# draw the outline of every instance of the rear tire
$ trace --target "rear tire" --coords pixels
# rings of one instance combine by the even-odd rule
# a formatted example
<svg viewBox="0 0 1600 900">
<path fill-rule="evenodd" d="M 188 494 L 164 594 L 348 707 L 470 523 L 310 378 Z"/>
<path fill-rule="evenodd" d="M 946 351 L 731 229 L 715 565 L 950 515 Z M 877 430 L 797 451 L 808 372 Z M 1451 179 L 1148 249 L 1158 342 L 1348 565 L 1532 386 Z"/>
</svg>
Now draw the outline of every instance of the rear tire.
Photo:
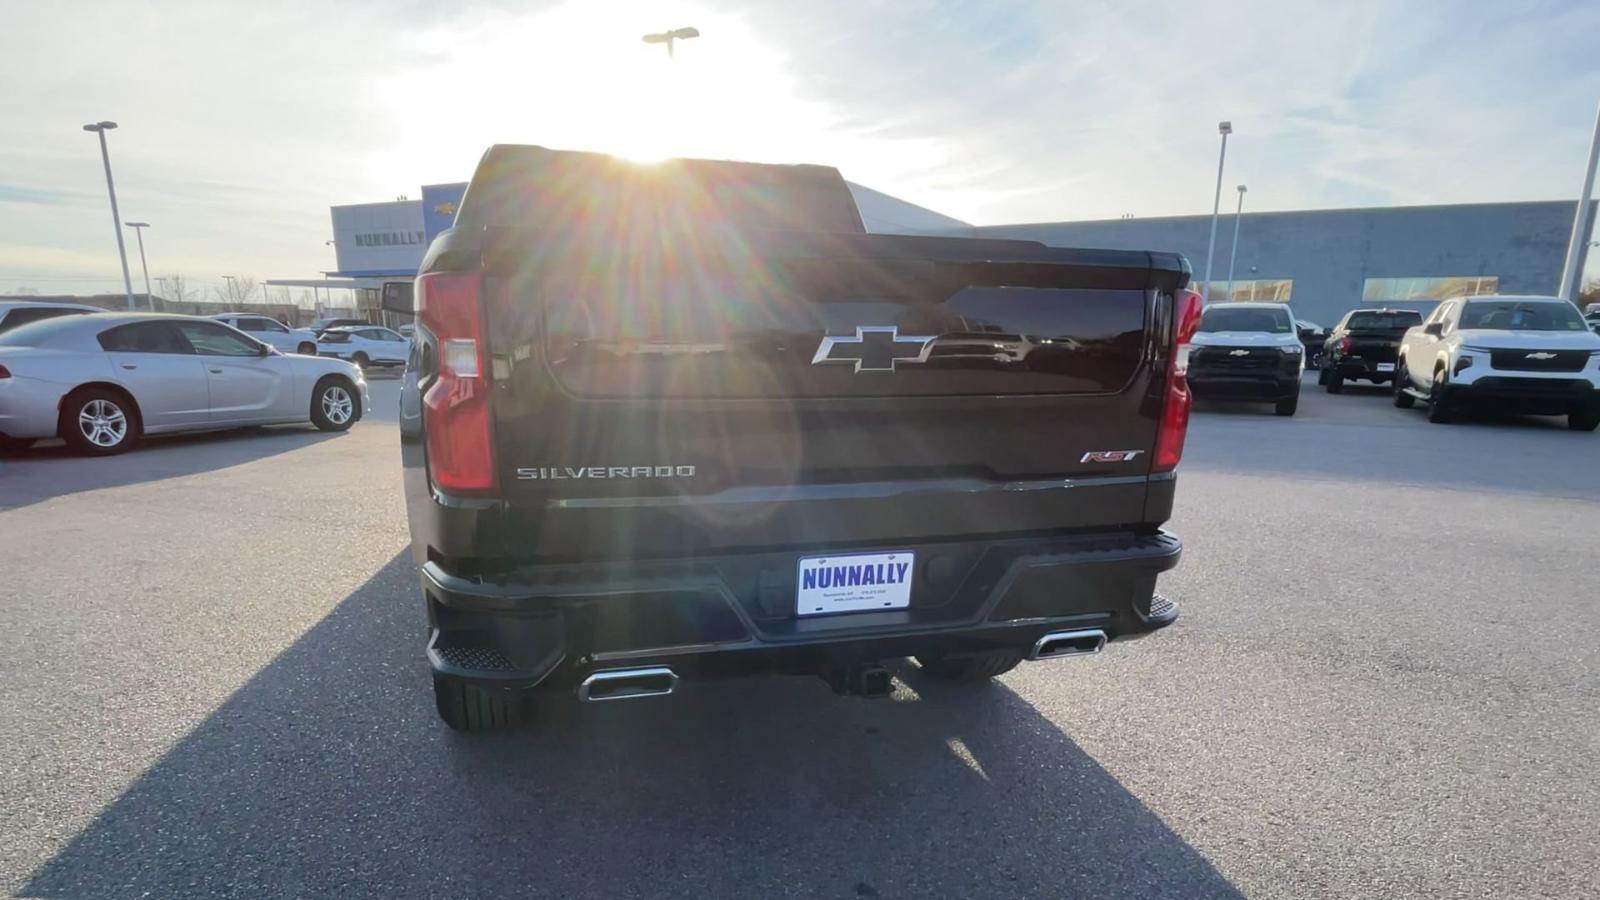
<svg viewBox="0 0 1600 900">
<path fill-rule="evenodd" d="M 1393 379 L 1393 403 L 1396 408 L 1409 409 L 1414 406 L 1415 398 L 1406 391 L 1410 386 L 1410 378 L 1403 361 L 1399 361 Z"/>
<path fill-rule="evenodd" d="M 1572 413 L 1568 415 L 1568 428 L 1574 431 L 1593 432 L 1600 426 L 1600 408 L 1579 413 Z"/>
<path fill-rule="evenodd" d="M 435 674 L 432 679 L 438 717 L 453 730 L 465 733 L 481 733 L 502 730 L 521 724 L 525 718 L 525 705 L 521 697 L 489 691 L 461 681 Z"/>
<path fill-rule="evenodd" d="M 1332 394 L 1341 394 L 1344 387 L 1344 378 L 1334 370 L 1326 373 L 1327 376 L 1325 384 L 1327 393 Z"/>
<path fill-rule="evenodd" d="M 328 376 L 318 382 L 311 397 L 310 420 L 320 431 L 339 432 L 348 430 L 360 416 L 359 392 L 346 379 L 336 376 Z"/>
<path fill-rule="evenodd" d="M 1014 669 L 1025 657 L 1025 651 L 1018 649 L 998 649 L 968 654 L 953 655 L 920 655 L 916 658 L 923 671 L 942 679 L 961 682 L 975 682 L 997 677 Z"/>
<path fill-rule="evenodd" d="M 315 344 L 307 342 L 308 343 L 302 343 L 297 347 L 297 352 L 303 355 L 313 356 L 317 355 L 317 349 Z"/>
<path fill-rule="evenodd" d="M 364 371 L 370 363 L 369 357 L 363 352 L 357 351 L 351 358 L 351 362 Z"/>
<path fill-rule="evenodd" d="M 1299 394 L 1298 390 L 1295 394 L 1285 399 L 1281 399 L 1276 402 L 1274 412 L 1276 416 L 1285 417 L 1289 417 L 1294 416 L 1297 410 Z"/>
<path fill-rule="evenodd" d="M 124 452 L 137 441 L 140 425 L 137 409 L 126 395 L 104 388 L 90 387 L 75 391 L 62 401 L 58 432 L 68 446 L 78 453 L 95 456 L 107 456 Z"/>
</svg>

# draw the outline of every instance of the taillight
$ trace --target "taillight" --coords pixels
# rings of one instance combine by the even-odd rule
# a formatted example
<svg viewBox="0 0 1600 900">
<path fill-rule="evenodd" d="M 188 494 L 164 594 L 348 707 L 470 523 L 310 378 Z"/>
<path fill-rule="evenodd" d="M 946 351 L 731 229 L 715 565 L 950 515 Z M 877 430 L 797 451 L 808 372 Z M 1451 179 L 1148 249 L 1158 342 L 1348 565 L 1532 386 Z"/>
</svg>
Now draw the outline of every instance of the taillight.
<svg viewBox="0 0 1600 900">
<path fill-rule="evenodd" d="M 428 467 L 433 483 L 442 492 L 460 494 L 492 492 L 497 484 L 490 433 L 489 389 L 486 376 L 485 349 L 479 309 L 480 278 L 477 274 L 435 273 L 418 277 L 414 297 L 417 319 L 437 341 L 437 371 L 432 373 L 422 398 Z"/>
<path fill-rule="evenodd" d="M 1339 341 L 1338 349 L 1343 354 L 1347 354 L 1350 352 L 1352 345 L 1352 341 L 1351 337 L 1346 336 Z"/>
<path fill-rule="evenodd" d="M 1200 294 L 1189 290 L 1180 290 L 1175 294 L 1172 339 L 1165 396 L 1154 456 L 1153 471 L 1160 472 L 1173 470 L 1180 462 L 1184 446 L 1192 399 L 1187 381 L 1187 369 L 1190 343 L 1200 324 L 1203 302 Z"/>
</svg>

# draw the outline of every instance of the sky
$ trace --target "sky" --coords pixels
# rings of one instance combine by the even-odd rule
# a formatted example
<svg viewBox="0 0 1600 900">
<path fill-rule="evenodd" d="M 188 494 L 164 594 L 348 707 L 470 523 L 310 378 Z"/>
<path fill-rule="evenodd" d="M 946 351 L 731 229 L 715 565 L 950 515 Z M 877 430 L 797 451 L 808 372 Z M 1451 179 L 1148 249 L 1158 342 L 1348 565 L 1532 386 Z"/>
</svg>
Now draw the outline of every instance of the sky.
<svg viewBox="0 0 1600 900">
<path fill-rule="evenodd" d="M 833 164 L 852 180 L 977 224 L 1207 213 L 1215 190 L 1219 119 L 1231 119 L 1226 184 L 1248 183 L 1247 211 L 1576 198 L 1600 92 L 1600 3 L 1238 0 L 1234 2 L 833 0 L 592 0 L 497 2 L 113 2 L 0 0 L 0 293 L 31 287 L 44 293 L 119 292 L 121 276 L 97 142 L 81 125 L 106 118 L 120 123 L 108 136 L 123 220 L 145 220 L 150 276 L 178 274 L 205 291 L 223 276 L 307 278 L 334 267 L 328 206 L 418 196 L 420 185 L 467 180 L 481 152 L 494 142 L 604 151 L 643 160 L 680 155 Z M 686 25 L 702 32 L 670 58 L 641 34 Z M 128 234 L 136 291 L 141 264 Z"/>
</svg>

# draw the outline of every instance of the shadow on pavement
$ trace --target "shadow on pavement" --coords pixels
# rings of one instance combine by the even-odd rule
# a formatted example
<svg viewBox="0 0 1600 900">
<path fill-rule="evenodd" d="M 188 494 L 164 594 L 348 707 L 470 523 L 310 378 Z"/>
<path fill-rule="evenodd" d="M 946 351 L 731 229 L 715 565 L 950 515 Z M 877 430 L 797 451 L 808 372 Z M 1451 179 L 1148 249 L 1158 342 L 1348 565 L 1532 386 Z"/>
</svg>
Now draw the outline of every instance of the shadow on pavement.
<svg viewBox="0 0 1600 900">
<path fill-rule="evenodd" d="M 91 896 L 154 895 L 590 896 L 1047 897 L 1238 897 L 1214 868 L 1027 701 L 1000 684 L 966 688 L 913 681 L 918 692 L 879 702 L 837 698 L 817 679 L 779 678 L 692 684 L 672 698 L 585 707 L 552 696 L 533 729 L 476 739 L 451 734 L 434 718 L 421 651 L 423 617 L 408 557 L 393 560 L 174 747 L 55 857 L 34 872 L 23 894 Z"/>
<path fill-rule="evenodd" d="M 310 425 L 249 428 L 145 438 L 124 454 L 106 457 L 79 457 L 58 439 L 22 452 L 0 456 L 0 510 L 14 509 L 68 494 L 198 474 L 250 462 L 345 436 L 340 433 L 320 432 Z"/>
</svg>

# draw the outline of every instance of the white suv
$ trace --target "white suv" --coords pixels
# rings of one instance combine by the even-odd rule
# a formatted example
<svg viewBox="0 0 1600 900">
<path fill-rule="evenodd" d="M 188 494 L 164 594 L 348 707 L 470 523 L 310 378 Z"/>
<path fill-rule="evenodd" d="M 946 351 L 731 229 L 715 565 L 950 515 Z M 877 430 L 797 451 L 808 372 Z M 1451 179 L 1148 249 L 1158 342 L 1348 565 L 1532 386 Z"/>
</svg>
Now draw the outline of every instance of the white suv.
<svg viewBox="0 0 1600 900">
<path fill-rule="evenodd" d="M 213 316 L 212 318 L 245 332 L 252 337 L 285 353 L 298 353 L 306 355 L 318 355 L 316 334 L 308 329 L 294 329 L 273 318 L 255 314 L 239 313 L 227 313 Z"/>
<path fill-rule="evenodd" d="M 1481 401 L 1502 403 L 1526 414 L 1565 415 L 1572 430 L 1593 431 L 1600 423 L 1600 336 L 1591 332 L 1576 307 L 1563 299 L 1539 296 L 1481 296 L 1444 300 L 1422 324 L 1407 331 L 1398 350 L 1394 405 L 1408 409 L 1417 399 L 1426 403 L 1430 422 L 1448 422 L 1461 407 Z"/>
</svg>

